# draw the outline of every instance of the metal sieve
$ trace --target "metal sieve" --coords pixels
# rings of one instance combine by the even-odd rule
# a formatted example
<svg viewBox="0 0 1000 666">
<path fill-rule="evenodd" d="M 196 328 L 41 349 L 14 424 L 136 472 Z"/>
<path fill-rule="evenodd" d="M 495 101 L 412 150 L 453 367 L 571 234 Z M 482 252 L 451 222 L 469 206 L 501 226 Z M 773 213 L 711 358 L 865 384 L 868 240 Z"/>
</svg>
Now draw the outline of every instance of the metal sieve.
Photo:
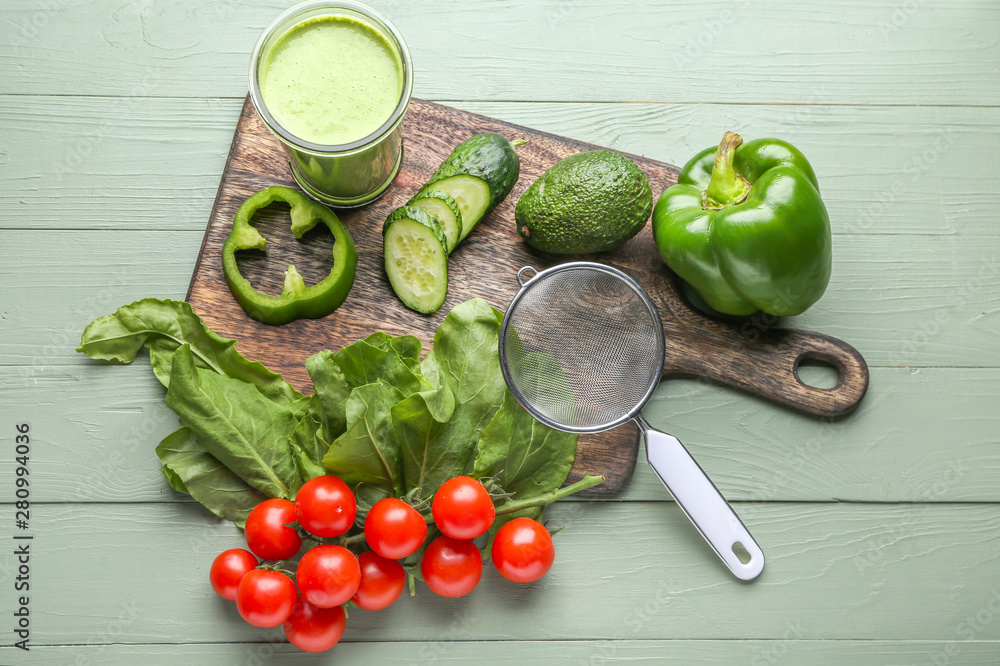
<svg viewBox="0 0 1000 666">
<path fill-rule="evenodd" d="M 733 573 L 740 579 L 749 580 L 760 574 L 764 565 L 763 553 L 737 515 L 697 463 L 677 439 L 651 427 L 640 412 L 658 385 L 664 361 L 665 345 L 662 323 L 651 298 L 633 279 L 615 268 L 592 262 L 570 262 L 540 272 L 526 266 L 516 273 L 520 289 L 511 302 L 500 330 L 499 355 L 503 376 L 514 397 L 536 419 L 554 428 L 574 433 L 591 433 L 605 431 L 633 419 L 643 433 L 648 462 L 683 511 Z M 525 280 L 527 271 L 536 274 Z"/>
</svg>

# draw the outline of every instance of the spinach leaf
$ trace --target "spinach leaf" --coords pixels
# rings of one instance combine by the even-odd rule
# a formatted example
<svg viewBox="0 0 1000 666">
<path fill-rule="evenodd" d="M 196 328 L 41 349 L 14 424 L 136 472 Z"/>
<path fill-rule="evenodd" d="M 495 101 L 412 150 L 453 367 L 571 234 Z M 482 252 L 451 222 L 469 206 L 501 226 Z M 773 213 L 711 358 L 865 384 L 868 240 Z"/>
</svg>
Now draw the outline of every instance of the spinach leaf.
<svg viewBox="0 0 1000 666">
<path fill-rule="evenodd" d="M 498 475 L 498 481 L 505 491 L 513 494 L 514 501 L 534 498 L 557 489 L 565 482 L 576 455 L 577 436 L 550 428 L 539 422 L 524 410 L 508 391 L 501 407 L 480 437 L 472 476 L 479 477 Z"/>
<path fill-rule="evenodd" d="M 330 446 L 323 437 L 321 420 L 315 411 L 310 411 L 298 422 L 291 435 L 290 443 L 299 448 L 302 453 L 317 466 L 322 468 L 322 461 Z M 308 476 L 303 480 L 307 480 L 313 476 Z"/>
<path fill-rule="evenodd" d="M 198 367 L 210 369 L 219 374 L 252 384 L 264 395 L 278 404 L 288 404 L 302 396 L 278 374 L 269 370 L 259 362 L 248 360 L 235 350 L 236 341 L 219 336 L 207 327 L 189 304 L 185 302 L 148 298 L 121 307 L 114 313 L 96 319 L 85 328 L 78 351 L 96 359 L 131 363 L 143 345 L 149 347 L 151 364 L 158 380 L 166 387 L 169 383 L 174 352 L 183 344 L 188 343 Z"/>
<path fill-rule="evenodd" d="M 417 393 L 395 404 L 391 409 L 392 423 L 400 443 L 405 489 L 407 493 L 419 488 L 418 497 L 430 497 L 444 481 L 463 472 L 469 455 L 468 439 L 473 433 L 467 418 L 461 414 L 455 415 L 457 405 L 450 389 L 442 387 L 434 390 Z"/>
<path fill-rule="evenodd" d="M 411 335 L 395 336 L 391 336 L 383 332 L 375 332 L 364 339 L 369 344 L 384 349 L 392 348 L 397 354 L 405 360 L 419 360 L 422 345 L 419 339 Z"/>
<path fill-rule="evenodd" d="M 296 420 L 300 420 L 313 411 L 313 396 L 303 396 L 287 404 L 288 409 L 290 410 Z"/>
<path fill-rule="evenodd" d="M 412 366 L 407 364 L 394 347 L 387 343 L 384 348 L 374 345 L 368 341 L 376 336 L 371 336 L 367 339 L 355 342 L 334 354 L 334 360 L 341 369 L 348 384 L 356 388 L 382 379 L 397 388 L 405 396 L 421 391 L 434 388 L 416 372 Z"/>
<path fill-rule="evenodd" d="M 306 367 L 313 381 L 314 393 L 312 410 L 317 414 L 322 426 L 323 439 L 328 442 L 342 435 L 347 427 L 346 404 L 352 388 L 344 376 L 343 372 L 334 360 L 334 351 L 324 350 L 306 359 Z"/>
<path fill-rule="evenodd" d="M 433 350 L 420 362 L 421 344 L 416 338 L 375 333 L 337 352 L 323 351 L 305 361 L 316 392 L 306 398 L 260 363 L 248 361 L 235 350 L 235 342 L 211 332 L 187 303 L 144 299 L 89 324 L 78 350 L 94 358 L 131 363 L 143 346 L 148 348 L 153 372 L 167 388 L 166 402 L 179 416 L 182 428 L 163 440 L 157 448 L 167 482 L 179 492 L 185 492 L 217 514 L 242 525 L 252 507 L 267 497 L 291 498 L 304 481 L 329 471 L 355 487 L 359 501 L 413 493 L 416 498 L 429 498 L 444 481 L 463 473 L 495 477 L 514 498 L 506 503 L 510 514 L 499 515 L 491 534 L 514 515 L 541 516 L 542 505 L 600 481 L 589 477 L 572 486 L 562 487 L 575 456 L 576 437 L 541 426 L 516 403 L 502 380 L 497 351 L 502 314 L 478 298 L 457 306 L 437 328 Z M 571 393 L 553 358 L 522 352 L 522 361 L 552 366 L 545 383 L 531 389 L 560 401 Z"/>
<path fill-rule="evenodd" d="M 259 503 L 267 498 L 236 475 L 199 444 L 193 432 L 185 426 L 164 438 L 156 448 L 156 453 L 164 467 L 164 474 L 176 490 L 189 493 L 192 497 L 220 517 L 230 520 L 242 527 L 250 511 Z"/>
<path fill-rule="evenodd" d="M 251 384 L 196 367 L 190 346 L 185 343 L 174 354 L 166 399 L 167 405 L 177 413 L 183 425 L 189 427 L 204 448 L 238 476 L 268 497 L 290 497 L 295 484 L 296 469 L 291 457 L 289 439 L 297 423 L 293 410 L 267 399 Z"/>
<path fill-rule="evenodd" d="M 296 469 L 296 474 L 295 491 L 297 492 L 305 482 L 315 477 L 326 474 L 326 471 L 321 464 L 314 461 L 294 440 L 290 442 L 290 448 L 293 462 Z"/>
<path fill-rule="evenodd" d="M 323 438 L 327 441 L 332 441 L 344 433 L 347 428 L 346 404 L 353 389 L 382 380 L 396 387 L 404 396 L 434 388 L 419 375 L 419 362 L 409 354 L 419 355 L 421 342 L 412 336 L 393 337 L 380 332 L 352 344 L 337 352 L 325 350 L 310 357 L 306 362 L 306 366 L 313 380 L 315 394 L 319 402 L 318 412 L 323 426 Z"/>
<path fill-rule="evenodd" d="M 368 483 L 382 488 L 397 495 L 403 492 L 403 469 L 400 457 L 400 444 L 393 426 L 390 409 L 404 397 L 399 390 L 384 381 L 380 380 L 374 383 L 362 385 L 352 391 L 346 405 L 347 430 L 331 444 L 323 460 L 323 465 L 329 472 L 338 476 L 349 485 Z"/>
<path fill-rule="evenodd" d="M 436 386 L 446 386 L 452 391 L 456 402 L 456 410 L 460 410 L 466 415 L 475 435 L 473 444 L 501 404 L 506 388 L 500 369 L 498 353 L 499 330 L 503 315 L 480 299 L 472 299 L 457 306 L 448 314 L 435 333 L 433 349 L 421 364 L 424 377 Z"/>
<path fill-rule="evenodd" d="M 576 455 L 577 435 L 552 429 L 536 420 L 521 407 L 508 390 L 501 407 L 485 429 L 478 443 L 472 473 L 474 477 L 496 476 L 499 484 L 516 501 L 535 499 L 560 488 L 565 482 Z M 522 362 L 543 364 L 546 387 L 537 387 L 545 392 L 545 399 L 553 399 L 554 405 L 570 405 L 569 409 L 575 409 L 575 402 L 564 397 L 572 394 L 568 381 L 555 358 L 548 354 L 531 353 L 520 355 Z M 489 552 L 497 531 L 509 521 L 522 516 L 540 520 L 544 507 L 533 507 L 508 514 L 498 515 L 488 534 L 485 552 Z"/>
<path fill-rule="evenodd" d="M 393 409 L 393 420 L 402 448 L 407 492 L 419 487 L 418 497 L 430 497 L 441 483 L 455 475 L 464 473 L 481 433 L 500 406 L 506 389 L 500 370 L 497 351 L 499 330 L 502 315 L 481 299 L 473 299 L 458 306 L 447 315 L 435 334 L 433 349 L 420 365 L 424 378 L 439 388 L 435 391 L 418 392 Z M 450 410 L 442 392 L 451 393 L 453 406 Z"/>
<path fill-rule="evenodd" d="M 173 489 L 184 494 L 190 494 L 183 482 L 183 480 L 172 470 L 167 467 L 163 467 L 159 469 Z"/>
</svg>

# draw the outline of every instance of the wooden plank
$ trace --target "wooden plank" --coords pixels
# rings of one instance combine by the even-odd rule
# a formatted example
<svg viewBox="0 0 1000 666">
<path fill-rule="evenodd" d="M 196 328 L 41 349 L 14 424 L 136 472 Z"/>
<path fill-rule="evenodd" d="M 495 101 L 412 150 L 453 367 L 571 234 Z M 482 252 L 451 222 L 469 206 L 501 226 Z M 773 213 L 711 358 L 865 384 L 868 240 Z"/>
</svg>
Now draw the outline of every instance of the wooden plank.
<svg viewBox="0 0 1000 666">
<path fill-rule="evenodd" d="M 835 235 L 866 236 L 892 234 L 996 234 L 994 212 L 1000 205 L 1000 194 L 993 185 L 993 175 L 1000 172 L 1000 154 L 990 148 L 1000 140 L 1000 109 L 995 108 L 662 104 L 555 104 L 472 102 L 456 103 L 459 108 L 670 163 L 682 164 L 695 152 L 718 141 L 724 129 L 737 129 L 747 137 L 780 136 L 805 149 L 819 174 Z M 136 99 L 123 111 L 99 97 L 0 96 L 0 124 L 8 130 L 0 138 L 6 178 L 0 197 L 0 229 L 91 229 L 204 230 L 243 99 Z M 14 141 L 29 135 L 32 141 Z"/>
<path fill-rule="evenodd" d="M 752 585 L 734 579 L 674 505 L 561 502 L 551 508 L 550 521 L 569 526 L 556 537 L 557 560 L 544 581 L 528 586 L 511 585 L 488 567 L 479 588 L 466 598 L 451 601 L 433 596 L 420 584 L 416 598 L 405 598 L 381 613 L 353 612 L 345 636 L 348 641 L 423 641 L 660 639 L 673 638 L 783 640 L 794 625 L 800 640 L 955 640 L 969 633 L 978 641 L 1000 641 L 996 555 L 1000 547 L 1000 506 L 995 504 L 871 505 L 774 503 L 736 506 L 768 556 L 767 569 Z M 104 644 L 113 625 L 115 643 L 245 642 L 266 640 L 267 633 L 243 623 L 232 604 L 219 599 L 207 584 L 207 570 L 216 553 L 243 542 L 237 528 L 208 520 L 193 505 L 56 504 L 33 506 L 32 519 L 31 596 L 32 630 L 38 644 Z M 9 572 L 15 557 L 9 552 L 0 559 Z M 598 600 L 602 612 L 582 612 Z"/>
<path fill-rule="evenodd" d="M 843 339 L 858 348 L 872 366 L 911 367 L 943 366 L 1000 367 L 1000 346 L 996 345 L 1000 322 L 995 314 L 1000 308 L 1000 262 L 996 236 L 905 236 L 837 237 L 834 244 L 834 275 L 826 295 L 809 311 L 780 325 L 822 332 Z M 123 305 L 146 296 L 182 299 L 204 232 L 53 231 L 19 230 L 2 232 L 6 249 L 17 260 L 0 264 L 0 340 L 0 364 L 40 366 L 87 363 L 87 359 L 73 351 L 86 323 Z M 748 323 L 748 336 L 773 322 L 756 318 Z"/>
<path fill-rule="evenodd" d="M 693 380 L 664 379 L 645 413 L 651 422 L 683 441 L 727 498 L 740 501 L 906 501 L 921 502 L 1000 501 L 1000 460 L 995 454 L 999 418 L 994 407 L 1000 402 L 1000 369 L 884 369 L 874 368 L 872 390 L 857 412 L 844 420 L 821 420 L 783 409 L 719 386 Z M 44 502 L 185 501 L 165 484 L 152 448 L 178 425 L 175 416 L 164 404 L 162 387 L 155 381 L 144 355 L 132 366 L 0 368 L 0 403 L 9 420 L 26 419 L 43 445 L 33 462 L 44 470 L 33 479 L 34 498 Z M 625 492 L 613 498 L 628 501 L 669 501 L 668 495 L 642 459 Z M 0 479 L 13 475 L 13 460 L 0 457 Z M 0 501 L 14 501 L 14 486 L 0 484 Z"/>
<path fill-rule="evenodd" d="M 790 621 L 784 638 L 773 640 L 693 640 L 677 639 L 651 640 L 523 641 L 519 640 L 487 641 L 444 640 L 435 642 L 341 642 L 324 657 L 316 657 L 279 641 L 220 644 L 134 645 L 115 644 L 31 647 L 32 659 L 49 663 L 73 663 L 75 659 L 88 663 L 140 663 L 146 666 L 216 666 L 221 663 L 254 663 L 255 657 L 263 663 L 278 657 L 282 664 L 315 664 L 319 658 L 344 663 L 412 664 L 425 659 L 445 664 L 482 663 L 488 657 L 490 663 L 516 663 L 520 666 L 549 666 L 554 663 L 599 664 L 621 661 L 638 664 L 747 662 L 756 666 L 784 663 L 807 663 L 813 666 L 842 666 L 847 660 L 871 666 L 911 666 L 918 663 L 937 663 L 994 666 L 1000 642 L 968 640 L 958 637 L 944 641 L 820 640 L 797 640 L 798 624 Z M 0 647 L 0 663 L 15 663 L 26 656 L 14 647 Z"/>
<path fill-rule="evenodd" d="M 1000 99 L 994 64 L 1000 57 L 1000 14 L 991 0 L 936 0 L 898 6 L 847 0 L 806 7 L 792 0 L 778 1 L 762 12 L 754 3 L 688 0 L 666 4 L 648 0 L 630 5 L 629 11 L 607 12 L 607 3 L 597 0 L 549 0 L 528 4 L 508 2 L 493 8 L 499 18 L 484 29 L 484 12 L 473 3 L 373 0 L 398 26 L 413 53 L 417 96 L 450 100 L 615 101 L 694 101 L 732 103 L 996 104 Z M 60 0 L 41 5 L 33 0 L 15 0 L 5 4 L 1 58 L 6 62 L 5 93 L 173 97 L 241 97 L 246 91 L 249 54 L 257 35 L 288 3 L 201 3 L 194 0 L 124 4 L 113 1 Z M 454 35 L 475 35 L 476 49 Z"/>
</svg>

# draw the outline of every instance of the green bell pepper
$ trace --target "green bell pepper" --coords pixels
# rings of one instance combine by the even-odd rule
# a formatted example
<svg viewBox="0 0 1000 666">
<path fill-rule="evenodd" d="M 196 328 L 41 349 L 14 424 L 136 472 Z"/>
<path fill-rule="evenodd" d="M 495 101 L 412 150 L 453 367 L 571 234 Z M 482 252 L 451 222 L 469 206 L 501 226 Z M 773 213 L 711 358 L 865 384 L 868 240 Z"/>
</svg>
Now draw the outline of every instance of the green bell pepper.
<svg viewBox="0 0 1000 666">
<path fill-rule="evenodd" d="M 775 139 L 757 139 L 744 144 L 740 135 L 728 131 L 720 145 L 698 153 L 681 169 L 677 184 L 667 189 L 658 200 L 651 217 L 654 237 L 662 259 L 716 311 L 730 315 L 748 315 L 760 310 L 780 317 L 801 314 L 822 296 L 830 279 L 832 255 L 830 223 L 812 167 L 801 152 L 786 142 Z"/>
<path fill-rule="evenodd" d="M 233 228 L 222 249 L 223 272 L 231 291 L 245 312 L 251 317 L 266 324 L 278 325 L 302 318 L 318 318 L 330 314 L 343 303 L 353 285 L 357 260 L 357 252 L 350 234 L 334 213 L 323 205 L 290 188 L 277 186 L 272 186 L 258 192 L 247 199 L 238 210 L 233 222 Z M 289 265 L 285 275 L 283 291 L 278 297 L 257 292 L 239 270 L 235 252 L 250 249 L 264 251 L 267 241 L 250 223 L 254 212 L 277 201 L 282 201 L 290 205 L 291 230 L 297 240 L 322 220 L 334 236 L 333 253 L 334 264 L 330 274 L 315 285 L 307 287 L 294 265 Z"/>
</svg>

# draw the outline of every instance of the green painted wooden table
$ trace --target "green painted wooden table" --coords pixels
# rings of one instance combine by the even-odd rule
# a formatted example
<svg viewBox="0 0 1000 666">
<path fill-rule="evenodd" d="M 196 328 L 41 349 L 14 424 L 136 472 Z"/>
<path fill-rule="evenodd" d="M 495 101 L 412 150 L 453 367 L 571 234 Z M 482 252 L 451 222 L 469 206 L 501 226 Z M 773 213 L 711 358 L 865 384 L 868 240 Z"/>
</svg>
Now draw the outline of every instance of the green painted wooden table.
<svg viewBox="0 0 1000 666">
<path fill-rule="evenodd" d="M 159 474 L 152 447 L 176 425 L 146 364 L 105 368 L 73 352 L 85 323 L 139 297 L 184 297 L 244 95 L 248 54 L 259 32 L 287 3 L 183 0 L 4 0 L 0 13 L 0 488 L 4 508 L 0 530 L 0 664 L 518 663 L 715 662 L 762 664 L 1000 664 L 1000 161 L 1000 6 L 993 0 L 834 1 L 829 3 L 721 1 L 632 2 L 626 10 L 593 0 L 418 3 L 372 0 L 406 35 L 416 64 L 415 95 L 524 125 L 678 164 L 732 128 L 749 137 L 780 135 L 806 150 L 818 173 L 834 226 L 835 270 L 827 296 L 788 324 L 837 336 L 855 345 L 871 364 L 871 391 L 854 415 L 835 421 L 817 420 L 702 381 L 671 379 L 661 384 L 646 415 L 685 442 L 745 520 L 769 557 L 758 581 L 741 585 L 716 560 L 643 464 L 621 496 L 558 503 L 548 515 L 569 527 L 557 536 L 558 561 L 543 583 L 514 588 L 489 570 L 476 594 L 452 602 L 424 593 L 377 614 L 356 611 L 336 652 L 317 657 L 297 653 L 273 632 L 250 628 L 207 587 L 207 568 L 216 552 L 242 543 L 238 532 L 172 491 Z M 30 424 L 30 525 L 23 531 L 15 524 L 16 425 Z M 30 653 L 13 648 L 20 596 L 29 596 Z M 19 592 L 18 543 L 30 543 L 29 591 Z"/>
</svg>

